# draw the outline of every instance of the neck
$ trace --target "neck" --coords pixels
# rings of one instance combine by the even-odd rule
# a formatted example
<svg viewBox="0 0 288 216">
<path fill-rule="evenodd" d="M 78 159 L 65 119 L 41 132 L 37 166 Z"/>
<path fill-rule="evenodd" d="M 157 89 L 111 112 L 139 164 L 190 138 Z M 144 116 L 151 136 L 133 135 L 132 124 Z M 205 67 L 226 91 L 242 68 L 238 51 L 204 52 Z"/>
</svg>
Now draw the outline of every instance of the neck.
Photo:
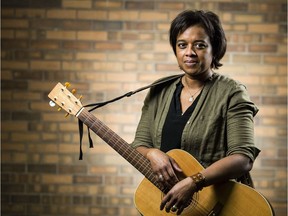
<svg viewBox="0 0 288 216">
<path fill-rule="evenodd" d="M 185 76 L 183 77 L 186 77 L 186 82 L 189 87 L 189 88 L 193 88 L 195 85 L 197 88 L 197 83 L 201 85 L 201 84 L 203 85 L 211 76 L 212 78 L 213 72 L 211 69 L 208 69 L 207 71 L 199 73 L 193 74 L 191 74 L 185 73 Z"/>
<path fill-rule="evenodd" d="M 182 81 L 183 85 L 187 87 L 189 89 L 197 89 L 201 88 L 204 84 L 204 82 L 200 80 L 194 79 L 193 79 L 190 77 L 186 75 L 184 77 L 183 75 Z"/>
</svg>

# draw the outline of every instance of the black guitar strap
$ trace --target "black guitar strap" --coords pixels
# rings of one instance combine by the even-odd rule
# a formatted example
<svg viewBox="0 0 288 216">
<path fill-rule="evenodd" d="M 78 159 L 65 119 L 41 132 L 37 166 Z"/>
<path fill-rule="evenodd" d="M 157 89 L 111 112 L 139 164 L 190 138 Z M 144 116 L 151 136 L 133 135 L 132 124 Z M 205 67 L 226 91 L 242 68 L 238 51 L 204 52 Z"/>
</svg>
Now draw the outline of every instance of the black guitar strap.
<svg viewBox="0 0 288 216">
<path fill-rule="evenodd" d="M 133 91 L 128 92 L 122 95 L 110 100 L 102 102 L 89 104 L 82 106 L 85 107 L 93 107 L 87 111 L 91 112 L 95 110 L 95 109 L 99 108 L 108 104 L 119 100 L 125 97 L 129 97 L 137 93 L 149 88 L 168 82 L 175 80 L 180 77 L 184 75 L 182 74 L 177 74 L 179 75 L 175 75 L 164 78 L 157 81 L 151 84 L 140 88 Z M 80 142 L 80 149 L 79 160 L 82 160 L 83 158 L 82 144 L 83 132 L 83 123 L 79 118 L 78 121 L 79 132 Z M 92 140 L 89 127 L 87 126 L 88 131 L 88 135 L 89 143 L 90 148 L 93 148 L 93 140 Z"/>
</svg>

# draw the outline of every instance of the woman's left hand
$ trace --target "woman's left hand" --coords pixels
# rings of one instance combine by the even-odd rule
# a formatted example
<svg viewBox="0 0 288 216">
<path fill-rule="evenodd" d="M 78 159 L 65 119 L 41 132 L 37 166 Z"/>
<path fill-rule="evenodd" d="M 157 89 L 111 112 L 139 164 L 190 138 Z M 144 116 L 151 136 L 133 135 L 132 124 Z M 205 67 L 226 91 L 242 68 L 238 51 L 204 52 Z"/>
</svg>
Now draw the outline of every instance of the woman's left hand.
<svg viewBox="0 0 288 216">
<path fill-rule="evenodd" d="M 165 207 L 166 212 L 170 212 L 171 211 L 176 212 L 177 210 L 177 215 L 180 215 L 185 208 L 189 205 L 192 199 L 192 197 L 196 190 L 196 186 L 193 182 L 192 178 L 188 177 L 186 177 L 186 178 L 178 182 L 164 197 L 161 203 L 160 208 L 162 211 Z"/>
</svg>

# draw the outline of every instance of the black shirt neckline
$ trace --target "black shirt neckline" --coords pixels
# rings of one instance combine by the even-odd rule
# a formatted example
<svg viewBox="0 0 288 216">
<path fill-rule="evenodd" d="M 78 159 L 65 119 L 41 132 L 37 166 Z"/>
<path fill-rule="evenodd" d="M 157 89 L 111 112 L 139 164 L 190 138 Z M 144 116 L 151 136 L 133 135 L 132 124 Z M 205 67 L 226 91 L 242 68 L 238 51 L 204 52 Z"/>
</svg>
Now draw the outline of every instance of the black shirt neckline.
<svg viewBox="0 0 288 216">
<path fill-rule="evenodd" d="M 183 130 L 186 124 L 193 112 L 196 106 L 202 91 L 200 93 L 195 99 L 190 106 L 186 109 L 184 113 L 182 113 L 182 111 L 180 99 L 181 92 L 184 86 L 183 85 L 181 81 L 178 82 L 180 83 L 177 83 L 175 92 L 174 92 L 167 116 L 164 123 L 162 133 L 161 145 L 160 149 L 165 152 L 166 152 L 173 149 L 180 149 L 181 147 L 181 139 Z"/>
</svg>

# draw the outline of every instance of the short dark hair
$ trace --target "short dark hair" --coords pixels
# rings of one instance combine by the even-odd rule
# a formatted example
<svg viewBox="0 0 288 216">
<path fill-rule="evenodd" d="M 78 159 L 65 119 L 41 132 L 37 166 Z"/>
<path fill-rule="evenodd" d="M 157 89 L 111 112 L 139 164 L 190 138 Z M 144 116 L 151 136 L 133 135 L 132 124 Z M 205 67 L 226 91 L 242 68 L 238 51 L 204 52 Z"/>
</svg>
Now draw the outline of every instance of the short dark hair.
<svg viewBox="0 0 288 216">
<path fill-rule="evenodd" d="M 192 10 L 186 10 L 177 15 L 177 16 L 172 22 L 170 28 L 170 45 L 172 46 L 175 56 L 176 54 L 176 47 L 177 37 L 190 27 L 195 25 L 199 25 L 203 27 L 206 33 L 209 37 L 212 47 L 213 59 L 210 67 L 217 69 L 223 65 L 220 62 L 226 51 L 227 42 L 225 34 L 218 16 L 214 13 L 210 11 L 206 12 L 200 10 L 196 11 Z"/>
</svg>

